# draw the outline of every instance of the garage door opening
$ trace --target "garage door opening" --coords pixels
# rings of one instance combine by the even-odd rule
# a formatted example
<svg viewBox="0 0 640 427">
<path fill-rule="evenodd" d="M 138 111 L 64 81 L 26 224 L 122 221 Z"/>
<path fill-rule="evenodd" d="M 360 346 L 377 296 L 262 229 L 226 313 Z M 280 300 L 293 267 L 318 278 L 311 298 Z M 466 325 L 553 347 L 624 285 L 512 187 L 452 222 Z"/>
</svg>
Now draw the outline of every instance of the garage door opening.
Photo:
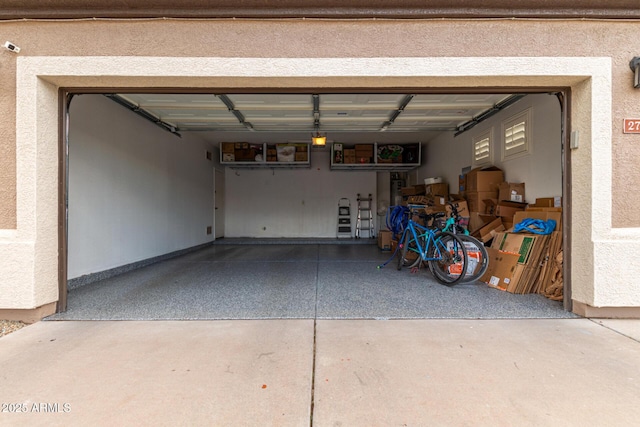
<svg viewBox="0 0 640 427">
<path fill-rule="evenodd" d="M 257 309 L 271 297 L 254 288 L 255 303 L 238 311 L 240 317 L 309 317 L 308 307 L 314 306 L 314 317 L 506 317 L 499 309 L 539 295 L 517 296 L 476 284 L 445 290 L 433 282 L 423 287 L 434 292 L 453 292 L 441 298 L 453 307 L 445 315 L 408 307 L 403 315 L 399 287 L 382 288 L 363 272 L 384 262 L 391 254 L 378 249 L 375 238 L 387 227 L 385 213 L 394 205 L 418 201 L 426 179 L 437 177 L 448 185 L 447 196 L 466 200 L 471 221 L 490 223 L 492 204 L 502 199 L 496 189 L 468 188 L 460 177 L 476 168 L 497 167 L 503 172 L 504 182 L 515 184 L 507 188 L 510 199 L 557 206 L 563 195 L 563 113 L 557 93 L 520 94 L 500 89 L 491 93 L 317 92 L 186 93 L 116 92 L 75 94 L 69 109 L 68 205 L 68 274 L 69 302 L 82 293 L 84 309 L 91 304 L 91 287 L 114 294 L 156 299 L 164 307 L 185 296 L 164 294 L 156 288 L 132 289 L 118 280 L 144 281 L 145 267 L 159 268 L 165 278 L 186 270 L 187 276 L 175 276 L 178 290 L 193 272 L 194 263 L 209 264 L 201 273 L 213 283 L 243 283 L 303 283 L 298 307 L 288 300 L 281 314 Z M 430 280 L 427 271 L 397 279 L 410 273 L 388 269 L 377 277 L 388 283 L 405 283 L 405 289 L 420 294 L 406 293 L 404 301 L 428 301 L 419 284 Z M 358 196 L 370 196 L 372 234 L 355 240 L 358 222 Z M 512 317 L 566 316 L 561 304 L 543 298 L 538 314 L 515 308 Z M 337 236 L 340 199 L 349 200 L 351 236 L 346 239 Z M 490 294 L 490 310 L 464 312 L 482 294 Z M 367 303 L 332 311 L 321 307 L 340 306 L 336 301 L 353 301 L 356 295 L 367 296 Z M 292 264 L 309 266 L 317 282 L 297 276 Z M 312 146 L 311 136 L 319 133 L 328 139 L 325 147 Z M 225 318 L 234 317 L 223 309 L 202 316 Z M 249 289 L 226 289 L 236 299 Z M 499 221 L 507 230 L 513 223 L 504 217 Z M 203 286 L 201 292 L 214 298 L 211 287 Z M 170 313 L 155 318 L 177 318 Z M 95 300 L 96 307 L 110 304 Z M 377 298 L 368 298 L 374 288 Z"/>
</svg>

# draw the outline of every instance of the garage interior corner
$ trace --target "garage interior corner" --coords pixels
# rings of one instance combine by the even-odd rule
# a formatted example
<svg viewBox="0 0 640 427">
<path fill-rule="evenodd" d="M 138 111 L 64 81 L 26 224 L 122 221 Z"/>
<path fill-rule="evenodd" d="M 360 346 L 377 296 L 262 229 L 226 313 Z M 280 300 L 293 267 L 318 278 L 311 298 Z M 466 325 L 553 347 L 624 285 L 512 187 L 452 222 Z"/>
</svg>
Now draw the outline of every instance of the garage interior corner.
<svg viewBox="0 0 640 427">
<path fill-rule="evenodd" d="M 362 239 L 360 244 L 310 241 L 306 244 L 238 239 L 223 239 L 199 250 L 75 288 L 69 291 L 67 311 L 50 316 L 45 320 L 205 320 L 228 319 L 420 319 L 437 318 L 470 319 L 531 318 L 570 318 L 576 316 L 563 309 L 561 302 L 552 301 L 539 294 L 516 295 L 498 290 L 478 282 L 447 287 L 438 283 L 425 267 L 412 274 L 408 269 L 397 271 L 394 261 L 379 269 L 393 254 L 380 250 L 371 239 Z"/>
</svg>

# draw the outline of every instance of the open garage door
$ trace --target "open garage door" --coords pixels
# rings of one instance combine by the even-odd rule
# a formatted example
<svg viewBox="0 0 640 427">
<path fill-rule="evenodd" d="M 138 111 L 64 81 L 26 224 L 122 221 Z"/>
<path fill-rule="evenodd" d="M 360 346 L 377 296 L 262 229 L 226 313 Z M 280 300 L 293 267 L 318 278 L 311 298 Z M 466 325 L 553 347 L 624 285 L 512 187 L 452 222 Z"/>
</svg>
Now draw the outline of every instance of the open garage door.
<svg viewBox="0 0 640 427">
<path fill-rule="evenodd" d="M 492 93 L 317 92 L 243 93 L 228 91 L 196 93 L 111 92 L 75 95 L 70 107 L 68 182 L 69 205 L 67 278 L 69 290 L 79 289 L 162 261 L 232 243 L 307 243 L 355 244 L 341 259 L 348 261 L 373 248 L 376 255 L 367 262 L 382 264 L 390 254 L 377 250 L 374 237 L 387 228 L 386 210 L 399 203 L 420 203 L 426 179 L 438 176 L 448 187 L 444 196 L 466 201 L 473 229 L 494 222 L 495 206 L 502 198 L 497 188 L 468 187 L 461 178 L 472 169 L 493 167 L 501 169 L 504 182 L 525 185 L 508 187 L 511 201 L 520 200 L 546 207 L 563 203 L 563 149 L 562 108 L 556 94 L 538 93 L 522 94 L 497 90 Z M 358 196 L 371 194 L 373 233 L 363 242 L 355 239 L 358 216 Z M 352 239 L 337 239 L 338 202 L 346 198 L 351 204 Z M 243 256 L 239 245 L 230 252 L 214 250 L 210 257 Z M 277 261 L 289 261 L 293 255 L 288 249 L 270 254 Z M 219 213 L 217 196 L 224 175 L 224 211 Z M 504 229 L 511 228 L 514 219 L 505 214 L 499 222 Z M 205 274 L 237 274 L 236 270 L 225 267 Z M 325 146 L 313 145 L 312 136 L 326 137 Z M 345 273 L 343 287 L 355 286 Z M 303 259 L 321 257 L 322 250 Z M 292 158 L 283 157 L 287 147 Z M 391 317 L 404 317 L 396 310 Z M 219 228 L 224 214 L 224 230 Z"/>
</svg>

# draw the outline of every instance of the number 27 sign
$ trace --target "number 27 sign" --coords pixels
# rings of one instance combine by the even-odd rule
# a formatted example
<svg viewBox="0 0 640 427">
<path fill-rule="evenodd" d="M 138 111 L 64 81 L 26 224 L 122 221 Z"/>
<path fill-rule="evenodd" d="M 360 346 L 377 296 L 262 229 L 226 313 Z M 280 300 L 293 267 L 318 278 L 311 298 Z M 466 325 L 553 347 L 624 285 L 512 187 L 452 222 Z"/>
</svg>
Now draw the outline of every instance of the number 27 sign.
<svg viewBox="0 0 640 427">
<path fill-rule="evenodd" d="M 640 119 L 624 119 L 624 122 L 623 133 L 628 134 L 640 134 Z"/>
</svg>

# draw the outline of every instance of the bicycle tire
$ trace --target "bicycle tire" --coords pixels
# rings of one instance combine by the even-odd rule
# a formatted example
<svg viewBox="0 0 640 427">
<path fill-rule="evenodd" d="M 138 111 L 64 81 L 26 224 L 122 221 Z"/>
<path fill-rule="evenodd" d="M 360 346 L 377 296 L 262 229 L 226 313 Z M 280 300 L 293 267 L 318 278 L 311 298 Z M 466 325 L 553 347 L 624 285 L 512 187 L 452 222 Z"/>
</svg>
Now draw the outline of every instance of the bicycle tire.
<svg viewBox="0 0 640 427">
<path fill-rule="evenodd" d="M 456 235 L 446 232 L 442 232 L 437 234 L 428 249 L 428 266 L 434 277 L 441 283 L 448 286 L 453 286 L 461 282 L 465 277 L 468 261 L 466 247 L 460 238 Z"/>
<path fill-rule="evenodd" d="M 412 268 L 420 262 L 421 258 L 419 252 L 417 248 L 416 242 L 413 238 L 410 232 L 406 232 L 403 241 L 398 249 L 397 258 L 397 270 L 401 270 L 403 267 L 408 267 Z M 407 256 L 410 250 L 418 256 L 414 259 Z"/>
<path fill-rule="evenodd" d="M 467 250 L 467 255 L 469 262 L 465 276 L 461 283 L 468 283 L 477 281 L 486 271 L 488 269 L 489 261 L 488 252 L 482 242 L 471 236 L 463 234 L 456 234 L 457 237 L 461 239 Z M 477 252 L 476 260 L 472 261 L 473 255 L 472 257 L 473 252 Z M 474 268 L 474 271 L 470 271 L 470 268 Z"/>
</svg>

